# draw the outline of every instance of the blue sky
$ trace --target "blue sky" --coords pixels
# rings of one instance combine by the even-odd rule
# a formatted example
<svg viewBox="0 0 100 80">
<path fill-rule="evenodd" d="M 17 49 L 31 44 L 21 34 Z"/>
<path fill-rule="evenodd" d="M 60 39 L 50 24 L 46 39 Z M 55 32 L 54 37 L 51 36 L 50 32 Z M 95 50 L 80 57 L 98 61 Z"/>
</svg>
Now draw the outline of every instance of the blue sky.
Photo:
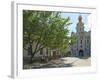
<svg viewBox="0 0 100 80">
<path fill-rule="evenodd" d="M 61 16 L 64 18 L 70 17 L 70 22 L 72 23 L 69 27 L 68 25 L 68 30 L 69 28 L 70 32 L 76 32 L 76 25 L 78 22 L 78 18 L 80 14 L 82 17 L 82 21 L 84 24 L 85 29 L 83 30 L 88 31 L 90 30 L 90 26 L 88 26 L 88 18 L 89 14 L 77 13 L 69 13 L 65 12 L 67 13 L 63 12 L 65 13 L 61 13 Z"/>
</svg>

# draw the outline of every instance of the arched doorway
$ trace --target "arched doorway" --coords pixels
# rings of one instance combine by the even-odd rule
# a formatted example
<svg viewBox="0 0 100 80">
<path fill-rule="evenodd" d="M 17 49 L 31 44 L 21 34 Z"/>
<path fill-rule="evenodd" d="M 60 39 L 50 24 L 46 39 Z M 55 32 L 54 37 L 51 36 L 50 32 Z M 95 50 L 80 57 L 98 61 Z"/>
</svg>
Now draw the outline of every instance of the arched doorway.
<svg viewBox="0 0 100 80">
<path fill-rule="evenodd" d="M 83 50 L 79 50 L 79 57 L 83 57 L 84 55 L 84 51 Z"/>
</svg>

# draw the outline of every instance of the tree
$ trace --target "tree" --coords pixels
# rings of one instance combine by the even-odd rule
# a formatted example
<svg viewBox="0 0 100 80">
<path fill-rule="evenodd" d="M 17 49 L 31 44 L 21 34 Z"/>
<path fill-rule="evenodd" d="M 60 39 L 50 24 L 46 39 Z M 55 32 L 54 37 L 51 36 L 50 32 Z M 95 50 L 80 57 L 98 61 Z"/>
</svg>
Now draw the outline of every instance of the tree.
<svg viewBox="0 0 100 80">
<path fill-rule="evenodd" d="M 69 40 L 72 38 L 68 36 L 69 31 L 68 28 L 68 27 L 71 23 L 70 24 L 70 19 L 69 17 L 67 18 L 66 19 L 61 17 L 61 12 L 45 11 L 37 11 L 27 10 L 23 10 L 23 48 L 28 51 L 29 54 L 31 54 L 31 61 L 32 63 L 32 59 L 36 53 L 40 51 L 41 49 L 46 48 L 53 49 L 61 51 L 66 48 L 69 44 Z M 26 45 L 29 45 L 29 48 L 26 48 Z M 32 49 L 33 43 L 35 47 L 33 48 Z"/>
</svg>

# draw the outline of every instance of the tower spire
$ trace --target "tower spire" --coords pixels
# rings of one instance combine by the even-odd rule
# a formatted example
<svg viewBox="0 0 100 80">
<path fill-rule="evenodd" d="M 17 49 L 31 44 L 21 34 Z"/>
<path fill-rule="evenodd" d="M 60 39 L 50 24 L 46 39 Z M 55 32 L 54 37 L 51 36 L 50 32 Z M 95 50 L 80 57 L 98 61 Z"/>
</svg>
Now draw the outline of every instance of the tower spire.
<svg viewBox="0 0 100 80">
<path fill-rule="evenodd" d="M 82 22 L 82 17 L 81 14 L 78 18 L 79 22 Z"/>
</svg>

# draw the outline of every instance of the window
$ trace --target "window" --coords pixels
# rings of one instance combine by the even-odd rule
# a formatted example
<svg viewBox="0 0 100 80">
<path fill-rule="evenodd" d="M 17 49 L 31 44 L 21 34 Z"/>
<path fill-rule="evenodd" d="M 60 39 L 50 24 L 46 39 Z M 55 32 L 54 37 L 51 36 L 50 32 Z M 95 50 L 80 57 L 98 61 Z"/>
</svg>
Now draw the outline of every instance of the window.
<svg viewBox="0 0 100 80">
<path fill-rule="evenodd" d="M 41 49 L 40 52 L 41 56 L 43 53 L 43 49 Z"/>
<path fill-rule="evenodd" d="M 82 48 L 82 45 L 79 46 Z"/>
<path fill-rule="evenodd" d="M 80 42 L 82 45 L 82 40 Z"/>
<path fill-rule="evenodd" d="M 87 43 L 89 43 L 89 40 L 87 38 Z"/>
</svg>

